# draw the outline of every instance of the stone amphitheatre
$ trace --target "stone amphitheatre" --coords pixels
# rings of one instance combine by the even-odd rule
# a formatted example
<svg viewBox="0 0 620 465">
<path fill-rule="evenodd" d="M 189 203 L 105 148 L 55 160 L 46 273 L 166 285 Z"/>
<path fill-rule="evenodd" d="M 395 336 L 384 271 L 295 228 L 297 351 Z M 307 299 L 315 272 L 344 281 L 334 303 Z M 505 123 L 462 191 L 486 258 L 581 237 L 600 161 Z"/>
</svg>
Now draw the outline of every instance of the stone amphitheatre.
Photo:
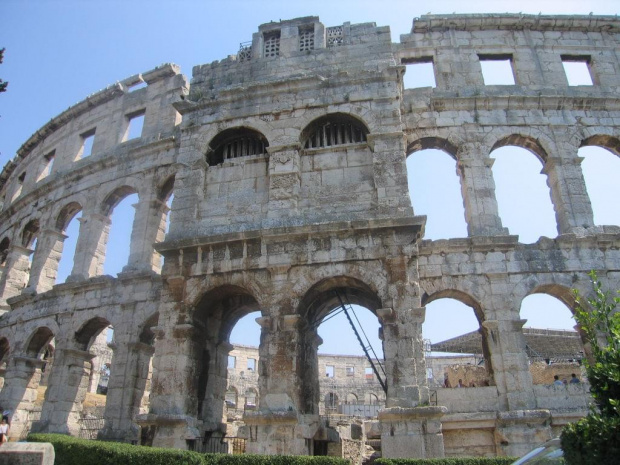
<svg viewBox="0 0 620 465">
<path fill-rule="evenodd" d="M 85 420 L 85 399 L 96 385 L 105 353 L 112 351 L 107 393 L 98 438 L 197 450 L 212 437 L 242 437 L 246 452 L 269 454 L 341 454 L 356 460 L 371 436 L 384 457 L 434 457 L 464 455 L 518 455 L 559 432 L 561 426 L 586 414 L 589 402 L 587 383 L 557 387 L 537 381 L 530 341 L 542 336 L 524 330 L 519 308 L 527 295 L 548 294 L 573 308 L 572 288 L 588 294 L 590 269 L 597 271 L 606 288 L 620 289 L 620 227 L 595 224 L 578 151 L 583 146 L 600 146 L 620 156 L 620 21 L 614 16 L 428 15 L 414 20 L 411 32 L 393 44 L 388 27 L 367 23 L 324 26 L 316 16 L 263 24 L 234 56 L 194 67 L 191 82 L 172 63 L 132 76 L 86 98 L 49 121 L 27 140 L 0 174 L 0 352 L 4 375 L 0 406 L 12 412 L 12 440 L 31 430 L 78 435 Z M 542 162 L 555 212 L 558 235 L 525 245 L 503 225 L 498 211 L 490 152 L 505 145 L 526 148 Z M 339 305 L 339 298 L 372 311 L 380 321 L 387 393 L 374 386 L 350 398 L 346 389 L 329 393 L 323 365 L 332 364 L 334 376 L 367 382 L 365 359 L 319 358 L 317 326 Z M 407 188 L 406 156 L 424 149 L 439 149 L 452 156 L 459 175 L 468 236 L 439 241 L 424 239 L 426 216 L 417 216 Z M 485 381 L 467 389 L 450 389 L 429 381 L 422 329 L 426 305 L 441 298 L 457 299 L 474 310 L 480 330 L 450 343 L 478 354 L 472 366 Z M 128 263 L 116 278 L 102 274 L 111 214 L 124 197 L 137 194 Z M 257 350 L 230 345 L 230 331 L 242 317 L 260 310 L 261 343 Z M 72 271 L 66 282 L 56 283 L 67 225 L 80 213 L 79 232 Z M 250 400 L 229 399 L 242 374 L 227 367 L 232 354 L 253 360 Z M 481 66 L 486 60 L 508 62 L 515 81 L 510 85 L 485 85 Z M 433 67 L 436 87 L 405 88 L 402 77 L 422 64 Z M 579 63 L 588 69 L 593 85 L 570 86 L 562 63 Z M 348 404 L 377 407 L 367 425 L 345 409 Z M 144 121 L 140 137 L 128 138 L 129 128 L 138 117 Z M 547 333 L 542 339 L 564 338 L 559 350 L 578 336 Z M 107 345 L 104 332 L 112 325 L 115 338 Z M 337 395 L 344 402 L 332 413 Z"/>
</svg>

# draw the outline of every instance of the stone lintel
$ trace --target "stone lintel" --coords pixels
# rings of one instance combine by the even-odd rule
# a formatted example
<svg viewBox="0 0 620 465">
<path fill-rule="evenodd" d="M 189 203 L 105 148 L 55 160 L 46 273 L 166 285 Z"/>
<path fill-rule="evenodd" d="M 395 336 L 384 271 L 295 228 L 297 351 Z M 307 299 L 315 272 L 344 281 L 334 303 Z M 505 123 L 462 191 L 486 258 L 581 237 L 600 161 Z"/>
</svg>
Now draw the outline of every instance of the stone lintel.
<svg viewBox="0 0 620 465">
<path fill-rule="evenodd" d="M 36 368 L 42 368 L 42 367 L 46 362 L 37 358 L 32 357 L 20 356 L 14 356 L 14 358 L 15 362 L 19 362 L 23 363 L 27 366 L 30 366 Z"/>
<path fill-rule="evenodd" d="M 449 410 L 443 406 L 427 406 L 425 407 L 411 407 L 413 408 L 395 407 L 387 408 L 379 411 L 378 417 L 381 422 L 390 421 L 411 421 L 431 419 L 438 419 L 444 416 Z"/>
<path fill-rule="evenodd" d="M 539 409 L 541 410 L 519 410 L 503 412 L 498 412 L 497 416 L 498 426 L 508 426 L 526 424 L 538 424 L 543 425 L 548 424 L 551 420 L 551 414 L 549 410 Z"/>
<path fill-rule="evenodd" d="M 284 424 L 297 424 L 299 421 L 297 412 L 293 410 L 284 410 L 282 411 L 255 411 L 257 412 L 246 411 L 243 417 L 243 420 L 246 425 L 261 425 Z"/>
<path fill-rule="evenodd" d="M 193 425 L 195 422 L 195 418 L 181 414 L 154 414 L 151 413 L 147 414 L 142 414 L 136 415 L 135 420 L 136 423 L 141 426 L 164 425 Z"/>
<path fill-rule="evenodd" d="M 497 412 L 475 412 L 473 413 L 454 413 L 445 415 L 441 420 L 443 431 L 454 430 L 477 429 L 494 429 L 497 422 Z"/>
</svg>

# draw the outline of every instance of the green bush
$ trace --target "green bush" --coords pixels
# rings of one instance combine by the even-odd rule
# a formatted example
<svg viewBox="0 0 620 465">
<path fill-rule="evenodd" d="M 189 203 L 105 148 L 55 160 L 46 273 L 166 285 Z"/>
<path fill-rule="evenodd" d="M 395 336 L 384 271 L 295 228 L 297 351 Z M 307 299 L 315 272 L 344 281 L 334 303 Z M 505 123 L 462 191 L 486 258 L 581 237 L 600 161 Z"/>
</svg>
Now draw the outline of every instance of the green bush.
<svg viewBox="0 0 620 465">
<path fill-rule="evenodd" d="M 576 300 L 575 317 L 590 344 L 592 359 L 584 361 L 592 395 L 596 405 L 587 417 L 565 427 L 561 435 L 561 442 L 566 462 L 571 465 L 608 464 L 617 463 L 620 456 L 620 312 L 615 311 L 620 303 L 620 297 L 612 297 L 609 291 L 604 292 L 595 272 L 590 272 L 593 294 L 585 303 L 578 292 L 574 291 Z"/>
<path fill-rule="evenodd" d="M 349 465 L 349 461 L 341 458 L 321 456 L 300 456 L 256 455 L 246 454 L 236 455 L 214 454 L 206 454 L 207 465 Z"/>
<path fill-rule="evenodd" d="M 69 436 L 57 434 L 30 434 L 26 440 L 33 442 L 48 442 L 53 445 L 55 453 L 55 465 L 83 465 L 95 463 L 99 465 L 178 465 L 207 465 L 204 455 L 194 452 L 180 450 L 135 446 L 128 444 L 80 439 Z"/>
<path fill-rule="evenodd" d="M 509 465 L 515 461 L 518 457 L 451 457 L 449 458 L 419 459 L 387 459 L 383 458 L 375 461 L 375 465 Z"/>
<path fill-rule="evenodd" d="M 175 449 L 169 449 L 137 446 L 121 443 L 87 440 L 59 434 L 30 434 L 27 440 L 31 442 L 48 442 L 52 444 L 56 453 L 55 465 L 84 465 L 94 463 L 98 465 L 245 465 L 349 465 L 348 460 L 332 457 L 286 456 L 269 456 L 245 454 L 241 455 L 213 454 L 203 454 Z"/>
</svg>

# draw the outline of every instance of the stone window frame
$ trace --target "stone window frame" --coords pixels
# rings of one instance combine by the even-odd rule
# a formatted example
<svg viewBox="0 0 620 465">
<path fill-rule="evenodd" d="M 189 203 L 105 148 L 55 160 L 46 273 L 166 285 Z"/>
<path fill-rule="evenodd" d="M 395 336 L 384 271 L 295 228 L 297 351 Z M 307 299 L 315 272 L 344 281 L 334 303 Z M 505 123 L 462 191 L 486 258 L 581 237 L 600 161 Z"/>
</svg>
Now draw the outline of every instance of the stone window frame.
<svg viewBox="0 0 620 465">
<path fill-rule="evenodd" d="M 511 86 L 518 85 L 518 81 L 515 66 L 514 55 L 511 53 L 478 53 L 478 59 L 480 63 L 480 67 L 484 86 Z M 496 83 L 486 83 L 485 81 L 483 68 L 482 63 L 485 62 L 505 62 L 507 61 L 510 67 L 511 74 L 512 78 L 512 83 L 504 83 L 500 84 Z"/>
<path fill-rule="evenodd" d="M 81 144 L 78 152 L 75 158 L 77 160 L 83 159 L 93 155 L 94 144 L 96 133 L 96 126 L 90 129 L 81 133 L 80 134 Z M 90 149 L 86 154 L 85 151 L 88 146 Z"/>
<path fill-rule="evenodd" d="M 263 35 L 263 58 L 274 58 L 279 57 L 280 53 L 281 35 L 280 29 L 272 31 L 266 32 Z"/>
<path fill-rule="evenodd" d="M 324 377 L 332 379 L 336 378 L 336 366 L 334 365 L 330 365 L 326 364 L 325 367 L 325 372 L 326 376 Z M 331 373 L 331 377 L 330 375 Z"/>
<path fill-rule="evenodd" d="M 401 64 L 406 66 L 409 65 L 426 65 L 430 64 L 432 68 L 433 72 L 434 84 L 430 88 L 437 88 L 437 70 L 435 65 L 435 61 L 434 56 L 426 55 L 421 57 L 417 57 L 401 58 Z M 411 87 L 405 87 L 403 78 L 403 89 L 415 89 L 428 87 L 429 86 Z"/>
<path fill-rule="evenodd" d="M 308 151 L 333 150 L 341 147 L 362 146 L 368 146 L 368 141 L 367 137 L 370 132 L 365 124 L 358 119 L 350 115 L 342 113 L 333 113 L 317 118 L 305 127 L 301 134 L 301 145 L 304 151 Z"/>
<path fill-rule="evenodd" d="M 236 361 L 236 356 L 230 355 L 228 355 L 227 362 L 227 368 L 230 369 L 235 369 L 237 360 Z"/>
<path fill-rule="evenodd" d="M 144 133 L 144 129 L 146 121 L 145 114 L 146 116 L 146 108 L 141 108 L 143 109 L 136 110 L 129 113 L 125 114 L 124 121 L 124 128 L 123 133 L 121 138 L 121 142 L 126 142 L 142 138 Z M 139 136 L 129 137 L 132 130 L 132 122 L 135 122 L 138 118 L 142 118 L 142 128 Z"/>
<path fill-rule="evenodd" d="M 560 57 L 564 71 L 568 86 L 571 87 L 577 87 L 582 86 L 591 87 L 599 85 L 598 80 L 594 72 L 592 64 L 592 55 L 561 54 Z M 571 84 L 570 81 L 569 74 L 566 69 L 564 65 L 566 63 L 581 63 L 585 65 L 587 69 L 591 82 L 591 84 Z"/>
<path fill-rule="evenodd" d="M 16 179 L 15 184 L 16 186 L 12 196 L 11 197 L 11 202 L 13 202 L 18 199 L 21 195 L 23 191 L 24 186 L 27 173 L 27 170 L 24 170 L 20 175 L 15 178 Z"/>
<path fill-rule="evenodd" d="M 299 27 L 298 32 L 298 40 L 299 46 L 298 48 L 300 52 L 312 52 L 315 48 L 315 44 L 316 40 L 315 35 L 314 24 L 309 26 L 303 26 Z"/>
<path fill-rule="evenodd" d="M 267 150 L 269 143 L 266 137 L 258 131 L 247 127 L 237 127 L 224 130 L 217 134 L 210 142 L 205 156 L 208 166 L 216 166 L 241 158 L 246 159 L 249 157 L 266 157 L 268 154 Z"/>
<path fill-rule="evenodd" d="M 347 365 L 345 368 L 347 377 L 354 377 L 355 375 L 355 366 L 353 366 Z"/>
<path fill-rule="evenodd" d="M 336 47 L 344 45 L 345 38 L 344 29 L 344 25 L 339 25 L 341 26 L 337 26 L 329 27 L 325 28 L 326 40 L 326 47 L 329 48 Z"/>
<path fill-rule="evenodd" d="M 42 156 L 39 168 L 39 173 L 37 177 L 36 182 L 38 182 L 44 179 L 50 175 L 52 171 L 54 162 L 56 157 L 56 150 L 54 149 Z"/>
</svg>

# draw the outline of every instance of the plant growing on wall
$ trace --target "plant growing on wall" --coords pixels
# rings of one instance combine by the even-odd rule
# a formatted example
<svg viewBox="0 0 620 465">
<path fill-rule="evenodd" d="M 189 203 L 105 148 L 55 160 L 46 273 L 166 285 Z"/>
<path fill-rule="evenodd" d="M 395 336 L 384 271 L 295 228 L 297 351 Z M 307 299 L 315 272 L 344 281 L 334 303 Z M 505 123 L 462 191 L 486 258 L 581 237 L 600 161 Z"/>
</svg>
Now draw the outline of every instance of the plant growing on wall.
<svg viewBox="0 0 620 465">
<path fill-rule="evenodd" d="M 613 297 L 610 291 L 604 291 L 594 271 L 590 273 L 593 292 L 590 298 L 585 299 L 575 290 L 576 301 L 575 318 L 584 333 L 591 347 L 591 358 L 585 361 L 587 374 L 591 387 L 591 393 L 596 405 L 588 416 L 575 423 L 566 426 L 563 430 L 561 440 L 566 462 L 571 465 L 592 464 L 609 464 L 616 463 L 620 454 L 620 313 L 616 310 L 620 302 L 620 297 Z"/>
<path fill-rule="evenodd" d="M 1 78 L 0 81 L 0 93 L 5 92 L 8 85 L 8 82 L 4 81 Z M 0 65 L 1 63 L 2 65 L 5 48 L 1 48 L 3 49 L 0 49 Z"/>
</svg>

